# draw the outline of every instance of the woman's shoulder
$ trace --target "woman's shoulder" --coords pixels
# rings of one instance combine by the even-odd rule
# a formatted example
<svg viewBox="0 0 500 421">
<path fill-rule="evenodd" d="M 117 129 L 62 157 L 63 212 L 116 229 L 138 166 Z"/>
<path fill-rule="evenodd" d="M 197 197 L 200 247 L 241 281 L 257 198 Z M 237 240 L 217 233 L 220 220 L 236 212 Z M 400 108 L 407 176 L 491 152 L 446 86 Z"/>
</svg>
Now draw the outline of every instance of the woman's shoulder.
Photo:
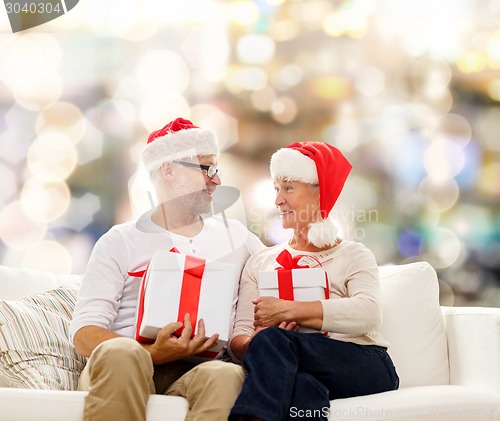
<svg viewBox="0 0 500 421">
<path fill-rule="evenodd" d="M 271 246 L 265 247 L 251 255 L 247 262 L 247 266 L 248 266 L 260 269 L 269 266 L 274 263 L 277 255 L 285 248 L 285 244 L 279 244 Z"/>
<path fill-rule="evenodd" d="M 339 255 L 345 256 L 349 256 L 350 260 L 361 260 L 367 262 L 376 263 L 376 259 L 374 253 L 367 246 L 362 243 L 356 241 L 348 240 L 342 240 L 338 248 Z"/>
<path fill-rule="evenodd" d="M 372 253 L 372 251 L 364 244 L 360 242 L 354 241 L 353 240 L 343 239 L 340 244 L 341 247 L 346 249 L 350 251 L 351 252 L 368 253 Z"/>
</svg>

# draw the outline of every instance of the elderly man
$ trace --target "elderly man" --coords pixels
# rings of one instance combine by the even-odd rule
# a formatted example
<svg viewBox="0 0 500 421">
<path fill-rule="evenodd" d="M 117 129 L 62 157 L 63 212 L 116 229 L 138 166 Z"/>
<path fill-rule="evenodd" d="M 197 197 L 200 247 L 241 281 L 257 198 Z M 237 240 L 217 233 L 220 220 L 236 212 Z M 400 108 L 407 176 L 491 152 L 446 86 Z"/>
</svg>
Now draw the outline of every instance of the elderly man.
<svg viewBox="0 0 500 421">
<path fill-rule="evenodd" d="M 151 393 L 185 396 L 188 400 L 190 408 L 187 419 L 219 421 L 226 418 L 241 388 L 244 376 L 242 368 L 232 363 L 216 360 L 195 365 L 182 359 L 207 350 L 215 344 L 218 335 L 206 339 L 203 321 L 199 320 L 197 332 L 193 337 L 189 316 L 184 317 L 184 330 L 180 336 L 173 335 L 182 325 L 174 320 L 161 329 L 153 344 L 141 344 L 133 339 L 135 317 L 140 281 L 134 274 L 146 268 L 156 250 L 169 250 L 175 247 L 182 254 L 193 254 L 234 265 L 237 282 L 249 256 L 263 247 L 262 243 L 239 222 L 216 217 L 202 218 L 212 208 L 212 195 L 221 181 L 217 168 L 218 144 L 213 132 L 194 126 L 190 121 L 179 118 L 149 136 L 148 143 L 141 153 L 142 162 L 149 173 L 160 205 L 144 215 L 138 221 L 114 226 L 98 240 L 93 250 L 82 284 L 70 328 L 70 332 L 78 354 L 91 357 L 80 378 L 79 389 L 89 391 L 84 410 L 84 420 L 145 420 L 147 400 Z"/>
</svg>

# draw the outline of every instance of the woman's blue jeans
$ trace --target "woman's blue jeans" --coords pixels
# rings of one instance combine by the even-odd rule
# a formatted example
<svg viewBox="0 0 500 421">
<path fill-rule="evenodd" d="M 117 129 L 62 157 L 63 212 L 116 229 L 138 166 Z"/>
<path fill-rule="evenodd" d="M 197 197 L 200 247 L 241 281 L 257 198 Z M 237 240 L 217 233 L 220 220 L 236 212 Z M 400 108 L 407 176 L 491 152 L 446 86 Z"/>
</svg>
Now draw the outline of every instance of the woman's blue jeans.
<svg viewBox="0 0 500 421">
<path fill-rule="evenodd" d="M 245 355 L 244 364 L 248 372 L 243 388 L 232 409 L 229 420 L 237 420 L 242 416 L 254 416 L 265 421 L 296 420 L 302 419 L 313 420 L 328 420 L 330 400 L 371 394 L 398 389 L 399 380 L 394 366 L 385 348 L 377 346 L 365 346 L 337 340 L 318 334 L 311 334 L 289 331 L 274 327 L 270 327 L 259 332 L 253 339 Z"/>
</svg>

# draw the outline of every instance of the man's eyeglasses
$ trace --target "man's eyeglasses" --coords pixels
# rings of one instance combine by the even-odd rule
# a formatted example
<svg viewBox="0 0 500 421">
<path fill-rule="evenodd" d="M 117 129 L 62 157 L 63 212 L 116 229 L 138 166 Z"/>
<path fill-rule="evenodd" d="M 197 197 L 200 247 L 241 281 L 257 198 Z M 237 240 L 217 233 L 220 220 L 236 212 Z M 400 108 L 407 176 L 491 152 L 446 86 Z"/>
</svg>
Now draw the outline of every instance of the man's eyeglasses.
<svg viewBox="0 0 500 421">
<path fill-rule="evenodd" d="M 219 169 L 212 165 L 206 165 L 193 163 L 189 162 L 179 161 L 174 161 L 178 164 L 188 167 L 200 168 L 210 179 L 213 179 L 218 172 L 219 174 Z"/>
</svg>

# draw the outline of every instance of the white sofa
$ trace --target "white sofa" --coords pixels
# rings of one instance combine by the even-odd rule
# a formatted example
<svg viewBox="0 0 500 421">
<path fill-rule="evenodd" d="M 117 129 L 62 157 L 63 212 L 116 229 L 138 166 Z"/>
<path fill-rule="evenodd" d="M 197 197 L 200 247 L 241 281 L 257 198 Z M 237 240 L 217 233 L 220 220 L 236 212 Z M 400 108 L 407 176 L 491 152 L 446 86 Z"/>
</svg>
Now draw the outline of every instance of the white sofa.
<svg viewBox="0 0 500 421">
<path fill-rule="evenodd" d="M 370 396 L 332 401 L 329 419 L 334 420 L 420 420 L 480 421 L 500 420 L 500 308 L 465 308 L 439 307 L 437 275 L 428 263 L 413 263 L 406 265 L 379 267 L 384 305 L 384 322 L 381 331 L 391 343 L 390 353 L 400 376 L 401 386 L 399 390 Z M 78 288 L 79 277 L 75 275 L 61 275 L 24 269 L 14 269 L 0 266 L 0 297 L 3 301 L 0 316 L 0 419 L 8 421 L 76 421 L 82 419 L 84 392 L 51 389 L 73 388 L 76 377 L 56 377 L 50 385 L 36 384 L 40 372 L 53 378 L 51 370 L 42 364 L 30 379 L 32 365 L 40 363 L 35 356 L 27 361 L 20 361 L 16 346 L 22 347 L 24 338 L 12 340 L 19 327 L 21 310 L 31 312 L 32 300 L 20 297 L 36 293 L 35 298 L 46 293 L 40 292 L 62 286 L 71 292 L 70 302 Z M 147 421 L 184 420 L 188 403 L 182 398 L 153 395 L 148 402 Z M 44 319 L 50 324 L 56 322 L 43 311 L 35 309 L 35 317 L 27 322 L 26 329 L 30 333 L 39 319 Z M 79 370 L 84 363 L 73 356 L 69 359 L 73 369 Z M 64 337 L 67 319 L 58 328 Z M 60 299 L 60 295 L 51 292 L 50 297 Z M 66 337 L 57 341 L 68 341 Z M 24 304 L 24 310 L 17 308 Z"/>
</svg>

